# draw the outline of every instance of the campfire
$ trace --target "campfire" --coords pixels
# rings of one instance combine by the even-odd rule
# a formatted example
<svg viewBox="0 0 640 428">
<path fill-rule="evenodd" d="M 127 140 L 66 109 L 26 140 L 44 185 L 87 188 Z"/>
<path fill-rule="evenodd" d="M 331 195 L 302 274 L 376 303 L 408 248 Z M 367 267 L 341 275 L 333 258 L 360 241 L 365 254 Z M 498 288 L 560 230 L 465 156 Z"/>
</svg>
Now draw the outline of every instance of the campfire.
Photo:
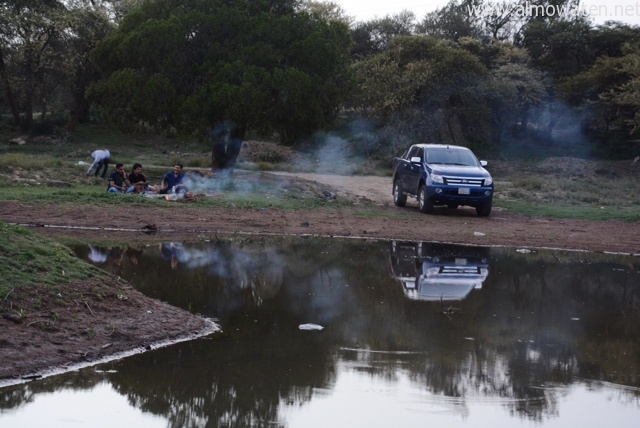
<svg viewBox="0 0 640 428">
<path fill-rule="evenodd" d="M 191 192 L 182 193 L 182 192 L 166 194 L 164 197 L 166 201 L 197 201 L 198 199 L 197 195 L 193 192 L 189 191 Z"/>
</svg>

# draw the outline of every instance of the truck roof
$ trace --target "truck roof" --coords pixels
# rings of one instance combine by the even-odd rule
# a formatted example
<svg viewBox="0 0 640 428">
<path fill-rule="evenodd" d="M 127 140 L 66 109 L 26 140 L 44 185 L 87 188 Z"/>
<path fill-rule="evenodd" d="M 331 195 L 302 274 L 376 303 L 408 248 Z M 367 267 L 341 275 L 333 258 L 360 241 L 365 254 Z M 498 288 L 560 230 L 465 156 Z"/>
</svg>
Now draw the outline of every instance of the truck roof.
<svg viewBox="0 0 640 428">
<path fill-rule="evenodd" d="M 445 148 L 452 149 L 471 150 L 466 147 L 457 145 L 443 144 L 430 144 L 418 143 L 420 144 L 415 144 L 412 146 L 416 146 L 424 148 Z"/>
</svg>

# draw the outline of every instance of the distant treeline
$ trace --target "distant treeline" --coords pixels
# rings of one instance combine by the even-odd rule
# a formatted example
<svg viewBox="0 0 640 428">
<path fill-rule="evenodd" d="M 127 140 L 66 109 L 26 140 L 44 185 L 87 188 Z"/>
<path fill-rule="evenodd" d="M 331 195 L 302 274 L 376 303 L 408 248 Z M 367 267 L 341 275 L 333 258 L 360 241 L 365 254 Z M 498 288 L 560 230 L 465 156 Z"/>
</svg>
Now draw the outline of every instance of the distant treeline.
<svg viewBox="0 0 640 428">
<path fill-rule="evenodd" d="M 240 140 L 248 134 L 276 138 L 285 145 L 316 144 L 319 133 L 336 132 L 352 143 L 357 154 L 393 154 L 414 142 L 456 142 L 498 151 L 505 145 L 536 144 L 545 147 L 602 148 L 625 155 L 637 155 L 640 118 L 640 28 L 615 21 L 596 26 L 586 13 L 579 13 L 579 0 L 523 1 L 456 0 L 420 18 L 410 11 L 357 23 L 334 2 L 284 0 L 17 0 L 0 2 L 0 111 L 11 118 L 11 125 L 33 133 L 71 132 L 78 123 L 93 121 L 112 124 L 127 132 L 190 134 L 206 140 L 219 123 L 231 124 Z M 528 13 L 526 7 L 550 10 L 557 13 Z"/>
</svg>

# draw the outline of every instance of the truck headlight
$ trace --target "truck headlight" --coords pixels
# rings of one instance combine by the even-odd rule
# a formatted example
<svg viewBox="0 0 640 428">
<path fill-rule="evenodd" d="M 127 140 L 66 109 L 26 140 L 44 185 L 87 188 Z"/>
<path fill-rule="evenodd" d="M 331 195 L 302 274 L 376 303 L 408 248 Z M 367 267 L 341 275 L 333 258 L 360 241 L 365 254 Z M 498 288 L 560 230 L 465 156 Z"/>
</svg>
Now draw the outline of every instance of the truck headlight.
<svg viewBox="0 0 640 428">
<path fill-rule="evenodd" d="M 431 180 L 433 183 L 444 184 L 444 180 L 442 176 L 442 175 L 433 173 L 435 174 L 431 174 Z"/>
<path fill-rule="evenodd" d="M 485 186 L 489 186 L 489 185 L 493 184 L 493 178 L 491 176 L 484 178 L 484 184 Z"/>
</svg>

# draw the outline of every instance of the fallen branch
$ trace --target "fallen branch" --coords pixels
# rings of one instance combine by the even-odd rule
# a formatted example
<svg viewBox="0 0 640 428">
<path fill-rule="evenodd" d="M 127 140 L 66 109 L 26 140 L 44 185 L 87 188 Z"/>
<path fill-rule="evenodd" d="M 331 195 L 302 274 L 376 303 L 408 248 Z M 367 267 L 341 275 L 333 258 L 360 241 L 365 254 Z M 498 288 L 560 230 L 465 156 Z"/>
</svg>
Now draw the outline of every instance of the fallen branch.
<svg viewBox="0 0 640 428">
<path fill-rule="evenodd" d="M 95 314 L 94 313 L 87 302 L 86 301 L 84 302 L 87 307 L 93 316 L 95 317 Z"/>
<path fill-rule="evenodd" d="M 6 300 L 11 293 L 16 289 L 14 288 L 12 288 L 7 294 L 3 300 L 3 301 L 7 301 Z"/>
</svg>

